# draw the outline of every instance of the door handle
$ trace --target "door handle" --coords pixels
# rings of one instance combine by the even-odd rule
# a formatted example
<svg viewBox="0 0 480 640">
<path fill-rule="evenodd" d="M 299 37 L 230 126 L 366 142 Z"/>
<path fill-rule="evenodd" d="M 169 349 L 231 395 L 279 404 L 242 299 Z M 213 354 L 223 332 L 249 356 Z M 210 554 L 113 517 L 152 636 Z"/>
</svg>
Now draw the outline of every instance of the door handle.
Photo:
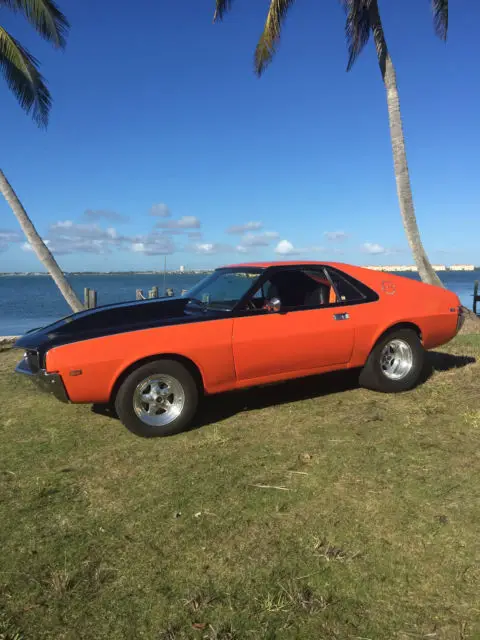
<svg viewBox="0 0 480 640">
<path fill-rule="evenodd" d="M 350 317 L 348 313 L 339 313 L 333 315 L 333 318 L 338 321 L 343 320 L 348 320 Z"/>
</svg>

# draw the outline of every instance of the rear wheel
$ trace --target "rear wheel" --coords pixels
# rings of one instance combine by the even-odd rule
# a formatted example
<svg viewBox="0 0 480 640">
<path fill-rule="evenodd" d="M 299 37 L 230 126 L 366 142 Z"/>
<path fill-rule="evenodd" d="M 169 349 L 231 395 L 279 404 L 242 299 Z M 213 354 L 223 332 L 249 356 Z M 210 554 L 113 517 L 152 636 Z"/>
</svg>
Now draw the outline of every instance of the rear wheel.
<svg viewBox="0 0 480 640">
<path fill-rule="evenodd" d="M 192 375 L 184 365 L 176 361 L 168 360 L 158 360 L 139 367 L 129 374 L 120 387 L 115 400 L 115 409 L 121 421 L 127 429 L 139 436 L 146 437 L 155 437 L 171 435 L 185 430 L 189 425 L 195 414 L 198 404 L 198 387 Z"/>
<path fill-rule="evenodd" d="M 388 333 L 379 340 L 371 352 L 360 375 L 359 381 L 361 385 L 367 388 L 379 391 L 392 393 L 406 391 L 416 386 L 421 380 L 425 364 L 425 351 L 418 335 L 412 329 L 397 329 Z"/>
</svg>

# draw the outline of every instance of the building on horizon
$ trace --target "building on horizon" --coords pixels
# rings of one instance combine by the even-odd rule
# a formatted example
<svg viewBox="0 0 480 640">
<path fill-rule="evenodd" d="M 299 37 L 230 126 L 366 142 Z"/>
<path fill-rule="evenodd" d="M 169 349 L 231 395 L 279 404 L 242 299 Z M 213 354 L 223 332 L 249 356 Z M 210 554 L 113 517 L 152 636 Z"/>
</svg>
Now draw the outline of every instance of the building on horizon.
<svg viewBox="0 0 480 640">
<path fill-rule="evenodd" d="M 367 265 L 366 268 L 378 271 L 397 272 L 417 272 L 418 270 L 417 265 Z M 433 264 L 432 267 L 436 272 L 455 271 L 475 271 L 475 265 L 471 264 L 457 264 L 449 266 L 442 264 Z"/>
<path fill-rule="evenodd" d="M 454 271 L 473 271 L 475 270 L 475 266 L 471 264 L 454 264 L 449 267 L 449 270 Z"/>
</svg>

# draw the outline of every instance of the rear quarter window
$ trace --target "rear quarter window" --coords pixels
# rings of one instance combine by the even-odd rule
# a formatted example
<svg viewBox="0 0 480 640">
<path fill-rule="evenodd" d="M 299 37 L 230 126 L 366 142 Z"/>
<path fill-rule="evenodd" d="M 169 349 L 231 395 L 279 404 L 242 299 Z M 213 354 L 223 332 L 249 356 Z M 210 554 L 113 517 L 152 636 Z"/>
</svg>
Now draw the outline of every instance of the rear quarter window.
<svg viewBox="0 0 480 640">
<path fill-rule="evenodd" d="M 339 297 L 339 302 L 352 304 L 378 300 L 378 295 L 360 282 L 350 277 L 346 274 L 340 272 L 335 269 L 327 268 L 326 270 L 334 286 Z"/>
</svg>

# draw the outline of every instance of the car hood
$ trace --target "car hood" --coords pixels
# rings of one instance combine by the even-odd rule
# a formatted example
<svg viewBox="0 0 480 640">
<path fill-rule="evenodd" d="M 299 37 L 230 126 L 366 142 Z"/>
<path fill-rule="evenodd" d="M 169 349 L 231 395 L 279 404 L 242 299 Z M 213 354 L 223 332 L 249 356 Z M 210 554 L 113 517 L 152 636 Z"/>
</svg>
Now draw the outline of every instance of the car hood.
<svg viewBox="0 0 480 640">
<path fill-rule="evenodd" d="M 189 298 L 168 298 L 129 302 L 103 306 L 73 314 L 47 326 L 30 331 L 18 339 L 14 346 L 20 348 L 44 351 L 54 346 L 120 333 L 175 324 L 188 323 L 211 319 L 219 314 L 204 309 L 194 304 L 189 305 Z"/>
</svg>

